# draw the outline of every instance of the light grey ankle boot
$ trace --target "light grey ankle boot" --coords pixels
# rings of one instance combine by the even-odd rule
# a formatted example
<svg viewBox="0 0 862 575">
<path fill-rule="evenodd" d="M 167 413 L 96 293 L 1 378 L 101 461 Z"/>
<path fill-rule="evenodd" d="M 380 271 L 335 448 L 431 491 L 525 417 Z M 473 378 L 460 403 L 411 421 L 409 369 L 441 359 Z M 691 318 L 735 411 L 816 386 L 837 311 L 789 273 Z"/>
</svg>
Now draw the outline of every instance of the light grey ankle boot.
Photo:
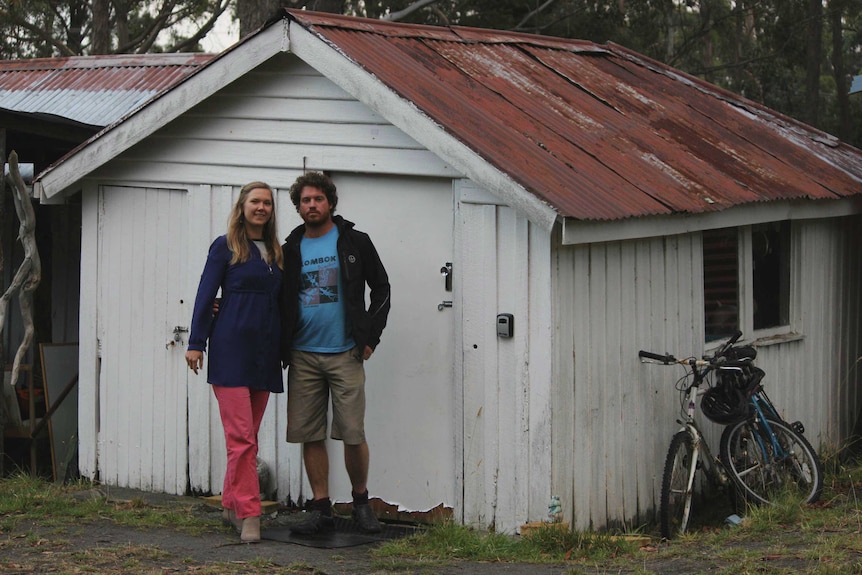
<svg viewBox="0 0 862 575">
<path fill-rule="evenodd" d="M 241 541 L 244 543 L 255 543 L 260 541 L 260 516 L 242 518 L 241 537 Z"/>
<path fill-rule="evenodd" d="M 236 517 L 235 511 L 231 509 L 223 508 L 222 521 L 225 526 L 233 526 L 235 530 L 239 533 L 242 529 L 242 520 Z"/>
</svg>

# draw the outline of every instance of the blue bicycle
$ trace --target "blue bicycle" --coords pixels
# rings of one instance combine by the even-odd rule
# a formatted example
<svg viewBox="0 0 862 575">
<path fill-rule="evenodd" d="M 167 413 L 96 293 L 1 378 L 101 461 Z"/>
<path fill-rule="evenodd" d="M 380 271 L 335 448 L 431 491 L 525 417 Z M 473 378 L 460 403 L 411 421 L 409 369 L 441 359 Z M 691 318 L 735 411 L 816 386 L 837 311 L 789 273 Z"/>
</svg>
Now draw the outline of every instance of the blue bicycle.
<svg viewBox="0 0 862 575">
<path fill-rule="evenodd" d="M 805 503 L 813 503 L 819 499 L 823 485 L 822 465 L 816 452 L 804 436 L 804 427 L 800 421 L 789 423 L 782 418 L 763 388 L 764 371 L 752 365 L 756 354 L 754 348 L 744 347 L 730 348 L 726 354 L 731 365 L 722 368 L 718 376 L 718 383 L 703 396 L 700 408 L 709 419 L 726 426 L 721 436 L 719 456 L 730 477 L 745 501 L 756 504 L 769 504 L 782 494 L 797 496 Z"/>
</svg>

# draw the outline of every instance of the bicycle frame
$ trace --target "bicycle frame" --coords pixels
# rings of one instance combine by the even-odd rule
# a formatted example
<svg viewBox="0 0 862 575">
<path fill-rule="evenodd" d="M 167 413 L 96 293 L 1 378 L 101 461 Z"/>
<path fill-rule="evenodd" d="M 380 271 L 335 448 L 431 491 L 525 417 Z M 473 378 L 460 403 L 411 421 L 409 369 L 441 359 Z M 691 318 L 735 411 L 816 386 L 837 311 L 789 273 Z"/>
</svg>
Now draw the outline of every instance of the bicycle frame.
<svg viewBox="0 0 862 575">
<path fill-rule="evenodd" d="M 759 449 L 763 457 L 762 461 L 770 461 L 774 459 L 781 461 L 789 459 L 793 454 L 789 453 L 779 441 L 776 434 L 767 417 L 770 416 L 773 420 L 787 423 L 778 414 L 768 397 L 761 390 L 752 395 L 749 400 L 755 411 L 753 422 L 759 432 L 752 434 L 755 438 Z M 770 457 L 768 448 L 765 441 L 768 437 L 769 446 L 772 450 L 772 457 Z"/>
<path fill-rule="evenodd" d="M 774 456 L 784 460 L 789 455 L 777 439 L 774 431 L 768 421 L 767 416 L 771 417 L 775 420 L 784 421 L 779 415 L 768 397 L 759 385 L 748 399 L 754 410 L 753 422 L 765 431 L 772 449 Z M 767 448 L 763 440 L 762 433 L 755 434 L 758 445 L 765 460 L 769 459 Z M 740 369 L 735 367 L 727 368 L 728 369 Z"/>
<path fill-rule="evenodd" d="M 692 438 L 694 461 L 702 461 L 704 471 L 709 479 L 721 485 L 726 484 L 727 478 L 725 471 L 720 463 L 713 455 L 694 417 L 696 410 L 696 401 L 700 391 L 700 386 L 709 370 L 708 368 L 698 371 L 696 367 L 692 366 L 694 373 L 693 381 L 686 391 L 686 409 L 684 421 L 677 421 L 683 425 L 678 431 L 686 431 Z M 692 466 L 687 485 L 687 490 L 692 490 L 695 476 L 696 466 Z"/>
</svg>

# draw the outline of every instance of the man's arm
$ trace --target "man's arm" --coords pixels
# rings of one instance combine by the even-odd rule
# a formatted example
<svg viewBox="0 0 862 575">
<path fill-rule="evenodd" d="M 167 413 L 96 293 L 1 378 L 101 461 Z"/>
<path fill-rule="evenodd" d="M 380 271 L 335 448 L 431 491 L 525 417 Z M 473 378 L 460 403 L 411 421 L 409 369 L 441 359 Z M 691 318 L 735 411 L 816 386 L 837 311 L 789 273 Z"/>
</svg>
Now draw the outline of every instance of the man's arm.
<svg viewBox="0 0 862 575">
<path fill-rule="evenodd" d="M 385 268 L 373 243 L 367 235 L 363 246 L 364 277 L 365 283 L 370 287 L 370 304 L 368 309 L 369 331 L 367 346 L 373 350 L 378 344 L 383 331 L 386 325 L 391 303 L 391 290 L 388 275 Z M 371 356 L 367 349 L 366 355 Z"/>
</svg>

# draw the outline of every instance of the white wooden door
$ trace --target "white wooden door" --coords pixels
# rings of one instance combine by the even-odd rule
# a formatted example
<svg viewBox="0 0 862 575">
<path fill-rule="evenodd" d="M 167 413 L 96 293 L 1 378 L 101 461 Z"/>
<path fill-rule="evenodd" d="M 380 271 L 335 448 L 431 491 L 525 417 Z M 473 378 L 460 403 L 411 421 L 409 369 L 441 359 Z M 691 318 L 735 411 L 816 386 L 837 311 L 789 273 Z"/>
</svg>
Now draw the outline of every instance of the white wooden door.
<svg viewBox="0 0 862 575">
<path fill-rule="evenodd" d="M 188 224 L 187 199 L 185 190 L 106 186 L 100 192 L 97 327 L 101 360 L 98 390 L 98 466 L 101 480 L 107 484 L 168 493 L 185 493 L 187 484 L 187 375 L 183 359 L 187 332 L 179 332 L 182 341 L 172 346 L 174 327 L 187 327 L 194 294 L 185 294 L 187 259 L 185 231 Z"/>
<path fill-rule="evenodd" d="M 453 300 L 453 292 L 447 290 L 441 268 L 453 259 L 453 201 L 451 180 L 348 175 L 335 173 L 333 178 L 338 188 L 339 201 L 336 212 L 356 224 L 356 228 L 370 235 L 388 272 L 392 289 L 391 312 L 379 347 L 366 365 L 367 385 L 366 433 L 371 453 L 369 487 L 370 495 L 398 505 L 405 511 L 426 511 L 441 505 L 453 508 L 458 488 L 455 466 L 455 430 L 453 370 L 455 308 L 439 305 Z M 350 501 L 350 485 L 344 469 L 340 442 L 330 442 L 330 492 L 337 501 Z M 286 217 L 280 224 L 286 234 L 291 228 Z M 295 215 L 290 224 L 299 223 Z"/>
</svg>

